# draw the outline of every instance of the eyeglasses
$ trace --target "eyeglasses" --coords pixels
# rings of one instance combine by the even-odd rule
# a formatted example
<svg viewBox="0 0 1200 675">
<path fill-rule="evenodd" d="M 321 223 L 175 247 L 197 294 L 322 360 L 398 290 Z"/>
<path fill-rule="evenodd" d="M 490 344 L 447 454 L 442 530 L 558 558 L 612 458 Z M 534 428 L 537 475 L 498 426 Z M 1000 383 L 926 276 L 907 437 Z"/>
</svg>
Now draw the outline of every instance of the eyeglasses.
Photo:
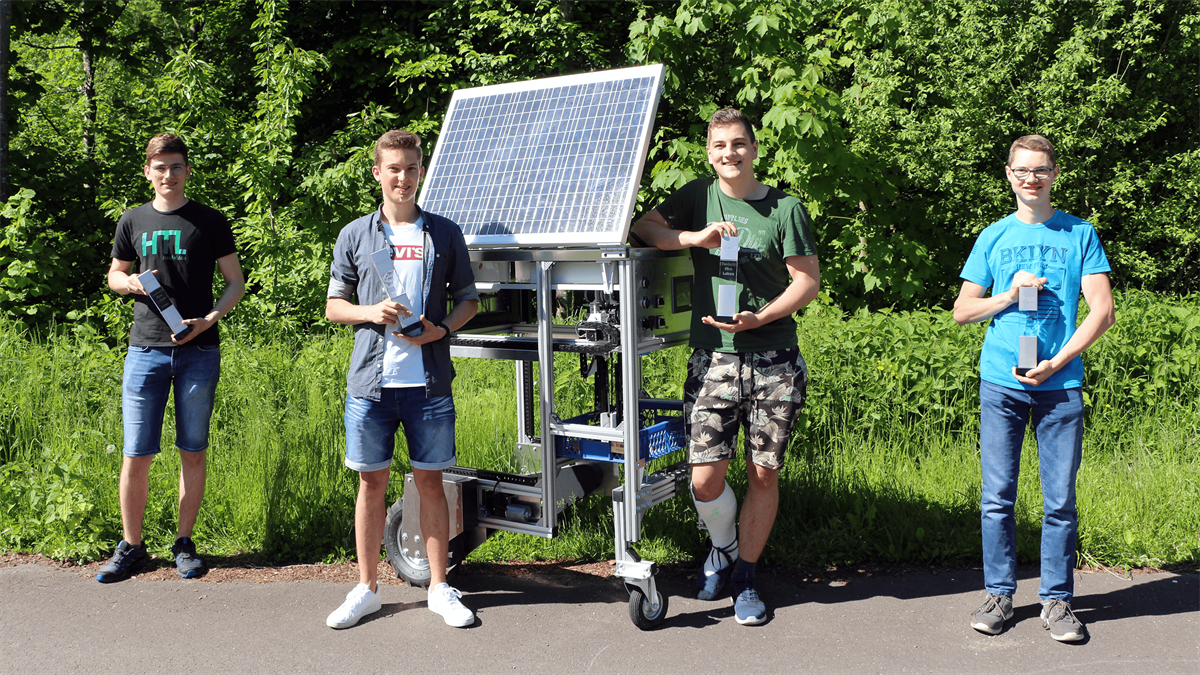
<svg viewBox="0 0 1200 675">
<path fill-rule="evenodd" d="M 1009 168 L 1013 176 L 1019 180 L 1024 180 L 1028 178 L 1031 173 L 1036 180 L 1044 180 L 1050 177 L 1054 171 L 1055 167 L 1044 167 L 1038 167 L 1032 170 L 1024 167 L 1016 168 Z"/>
<path fill-rule="evenodd" d="M 160 164 L 149 167 L 156 176 L 161 177 L 168 175 L 183 175 L 185 172 L 187 167 L 183 164 L 174 164 L 170 165 Z"/>
</svg>

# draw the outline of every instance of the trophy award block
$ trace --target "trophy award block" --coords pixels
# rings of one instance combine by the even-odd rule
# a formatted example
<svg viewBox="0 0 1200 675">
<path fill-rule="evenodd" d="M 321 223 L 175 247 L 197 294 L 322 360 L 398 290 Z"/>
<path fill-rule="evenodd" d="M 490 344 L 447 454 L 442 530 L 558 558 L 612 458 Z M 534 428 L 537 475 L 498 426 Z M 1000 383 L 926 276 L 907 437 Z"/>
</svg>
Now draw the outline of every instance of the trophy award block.
<svg viewBox="0 0 1200 675">
<path fill-rule="evenodd" d="M 392 260 L 392 253 L 390 248 L 383 248 L 371 254 L 371 261 L 374 268 L 389 299 L 402 305 L 411 312 L 412 305 L 396 274 Z M 419 335 L 424 327 L 419 317 L 414 314 L 408 317 L 399 317 L 399 331 L 402 335 L 411 336 Z"/>
<path fill-rule="evenodd" d="M 179 340 L 186 336 L 193 330 L 192 326 L 183 323 L 183 319 L 169 296 L 156 279 L 152 271 L 146 271 L 136 276 L 152 302 L 169 326 L 175 339 Z"/>
<path fill-rule="evenodd" d="M 738 313 L 737 304 L 737 284 L 738 256 L 740 249 L 740 237 L 723 235 L 721 244 L 715 316 L 716 320 L 723 323 L 732 323 L 734 315 Z"/>
<path fill-rule="evenodd" d="M 1038 339 L 1036 335 L 1030 336 L 1024 335 L 1018 337 L 1018 360 L 1016 373 L 1021 376 L 1025 376 L 1029 371 L 1037 366 L 1038 360 Z M 1034 287 L 1019 287 L 1018 310 L 1022 312 L 1031 312 L 1033 315 L 1027 314 L 1026 326 L 1031 323 L 1029 316 L 1036 315 L 1038 308 L 1038 289 Z"/>
</svg>

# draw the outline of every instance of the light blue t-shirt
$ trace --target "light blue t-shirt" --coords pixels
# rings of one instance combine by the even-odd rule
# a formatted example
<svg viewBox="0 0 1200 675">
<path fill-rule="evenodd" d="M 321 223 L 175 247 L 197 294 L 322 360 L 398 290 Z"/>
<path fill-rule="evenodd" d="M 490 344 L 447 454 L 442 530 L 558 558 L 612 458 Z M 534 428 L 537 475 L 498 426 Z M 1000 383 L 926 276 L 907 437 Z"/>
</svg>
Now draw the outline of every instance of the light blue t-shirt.
<svg viewBox="0 0 1200 675">
<path fill-rule="evenodd" d="M 1017 272 L 1023 270 L 1048 280 L 1038 295 L 1038 312 L 1021 312 L 1016 302 L 993 316 L 987 331 L 981 354 L 981 379 L 1012 389 L 1047 390 L 1082 387 L 1083 373 L 1082 359 L 1077 357 L 1037 387 L 1024 385 L 1014 378 L 1011 369 L 1017 365 L 1018 337 L 1036 335 L 1038 339 L 1038 361 L 1049 359 L 1059 352 L 1076 330 L 1081 276 L 1112 271 L 1094 227 L 1090 223 L 1057 210 L 1047 222 L 1032 225 L 1020 221 L 1014 213 L 989 226 L 979 235 L 960 275 L 963 279 L 992 289 L 992 295 L 1008 291 Z"/>
</svg>

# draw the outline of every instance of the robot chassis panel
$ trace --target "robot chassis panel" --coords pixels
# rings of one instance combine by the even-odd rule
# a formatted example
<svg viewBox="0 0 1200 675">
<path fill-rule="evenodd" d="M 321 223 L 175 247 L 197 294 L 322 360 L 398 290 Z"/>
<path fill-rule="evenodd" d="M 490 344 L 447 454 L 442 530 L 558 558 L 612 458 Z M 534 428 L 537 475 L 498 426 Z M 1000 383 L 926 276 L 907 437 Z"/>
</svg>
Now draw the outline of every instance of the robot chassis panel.
<svg viewBox="0 0 1200 675">
<path fill-rule="evenodd" d="M 450 339 L 453 356 L 512 360 L 515 364 L 518 427 L 514 463 L 522 473 L 505 473 L 455 466 L 443 472 L 450 527 L 448 566 L 456 565 L 497 530 L 556 537 L 559 513 L 580 498 L 601 491 L 612 496 L 616 573 L 630 592 L 630 619 L 643 630 L 658 626 L 667 615 L 668 599 L 655 585 L 656 564 L 642 559 L 631 546 L 641 538 L 641 521 L 647 510 L 686 489 L 688 478 L 686 459 L 648 473 L 650 462 L 685 448 L 681 401 L 642 397 L 641 355 L 687 343 L 691 311 L 692 265 L 687 253 L 619 247 L 582 249 L 473 249 L 470 254 L 482 303 L 476 316 Z M 420 499 L 411 474 L 407 474 L 402 497 L 389 509 L 385 537 L 387 557 L 399 576 L 421 587 L 429 583 L 429 570 L 419 525 Z M 595 409 L 586 414 L 561 420 L 554 402 L 554 351 L 579 353 L 582 377 L 594 376 Z M 580 290 L 590 299 L 588 319 L 577 325 L 554 325 L 555 293 Z M 539 369 L 535 387 L 534 361 Z"/>
</svg>

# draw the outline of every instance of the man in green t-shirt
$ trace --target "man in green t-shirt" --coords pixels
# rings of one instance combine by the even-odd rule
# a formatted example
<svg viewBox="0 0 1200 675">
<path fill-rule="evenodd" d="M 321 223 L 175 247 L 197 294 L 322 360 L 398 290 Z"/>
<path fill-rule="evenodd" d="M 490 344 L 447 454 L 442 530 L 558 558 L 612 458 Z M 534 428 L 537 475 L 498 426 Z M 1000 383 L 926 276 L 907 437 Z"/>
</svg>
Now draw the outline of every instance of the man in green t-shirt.
<svg viewBox="0 0 1200 675">
<path fill-rule="evenodd" d="M 710 534 L 708 549 L 697 577 L 699 599 L 717 599 L 728 581 L 732 586 L 736 621 L 741 624 L 760 624 L 767 620 L 767 611 L 754 585 L 754 569 L 773 525 L 778 505 L 778 480 L 793 423 L 805 400 L 808 373 L 797 344 L 794 314 L 816 297 L 819 287 L 819 264 L 807 214 L 797 199 L 758 181 L 753 174 L 759 148 L 750 121 L 738 110 L 726 109 L 715 112 L 708 127 L 707 153 L 718 178 L 692 180 L 635 223 L 633 235 L 664 251 L 690 248 L 695 271 L 690 356 L 685 387 L 684 413 L 688 429 L 692 490 L 701 524 Z M 725 478 L 741 425 L 746 427 L 748 491 L 737 523 L 737 500 Z"/>
</svg>

